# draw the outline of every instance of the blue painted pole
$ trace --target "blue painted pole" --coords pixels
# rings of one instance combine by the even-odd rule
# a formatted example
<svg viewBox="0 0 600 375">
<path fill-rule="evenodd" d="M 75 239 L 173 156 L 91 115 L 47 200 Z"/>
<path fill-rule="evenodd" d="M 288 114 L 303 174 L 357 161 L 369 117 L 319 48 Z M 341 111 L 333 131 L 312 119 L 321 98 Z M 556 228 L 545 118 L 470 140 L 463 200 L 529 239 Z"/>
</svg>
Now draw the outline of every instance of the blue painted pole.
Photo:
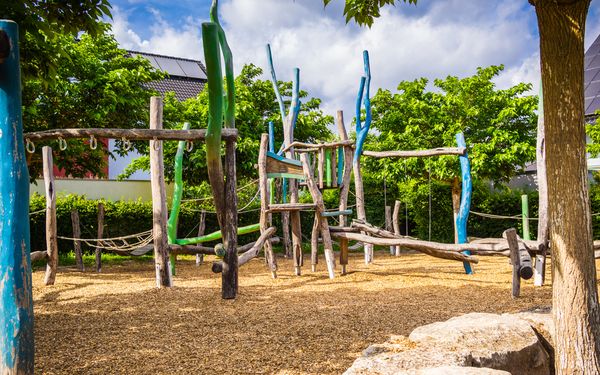
<svg viewBox="0 0 600 375">
<path fill-rule="evenodd" d="M 460 206 L 456 221 L 458 236 L 458 244 L 467 243 L 467 222 L 470 210 L 472 191 L 472 183 L 470 169 L 470 163 L 467 152 L 466 154 L 459 156 L 462 182 Z M 457 133 L 456 136 L 457 147 L 467 147 L 463 133 Z M 473 272 L 471 265 L 467 262 L 463 262 L 464 267 L 466 274 L 472 274 Z M 472 255 L 469 250 L 462 252 L 467 255 Z"/>
<path fill-rule="evenodd" d="M 361 78 L 356 104 L 356 146 L 353 163 L 356 163 L 360 158 L 363 148 L 371 123 L 372 118 L 371 115 L 370 92 L 370 85 L 371 77 L 369 57 L 368 51 L 363 51 L 364 74 Z M 365 107 L 365 122 L 361 123 L 361 113 L 362 103 Z"/>
<path fill-rule="evenodd" d="M 30 251 L 29 206 L 29 178 L 24 151 L 21 106 L 21 83 L 20 79 L 18 26 L 14 21 L 0 20 L 0 245 L 0 374 L 32 374 L 34 369 L 33 303 L 32 298 Z"/>
<path fill-rule="evenodd" d="M 337 184 L 338 186 L 342 186 L 343 182 L 344 160 L 344 147 L 338 147 L 337 154 L 338 158 L 337 165 Z"/>
</svg>

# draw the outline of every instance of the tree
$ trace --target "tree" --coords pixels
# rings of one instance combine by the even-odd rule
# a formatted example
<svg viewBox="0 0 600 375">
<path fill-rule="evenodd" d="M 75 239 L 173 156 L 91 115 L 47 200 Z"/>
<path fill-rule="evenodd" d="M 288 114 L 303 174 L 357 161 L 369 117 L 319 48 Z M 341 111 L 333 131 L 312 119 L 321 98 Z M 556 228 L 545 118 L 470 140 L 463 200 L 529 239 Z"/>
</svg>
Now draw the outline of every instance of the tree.
<svg viewBox="0 0 600 375">
<path fill-rule="evenodd" d="M 463 132 L 469 148 L 473 180 L 490 180 L 496 183 L 508 182 L 526 163 L 535 159 L 535 134 L 537 97 L 525 95 L 531 88 L 530 84 L 522 83 L 505 90 L 496 89 L 493 79 L 504 69 L 502 65 L 478 69 L 475 75 L 461 79 L 452 76 L 434 81 L 435 90 L 427 91 L 427 78 L 401 82 L 398 87 L 399 93 L 392 94 L 389 90 L 379 90 L 372 100 L 373 127 L 378 130 L 378 134 L 368 139 L 367 150 L 411 150 L 455 146 L 455 133 Z M 406 164 L 388 159 L 367 159 L 366 174 L 382 180 L 401 182 L 407 177 L 424 180 L 428 178 L 431 170 L 431 178 L 452 187 L 453 213 L 458 214 L 461 189 L 459 181 L 460 171 L 456 157 L 414 158 L 406 160 Z"/>
<path fill-rule="evenodd" d="M 596 270 L 592 243 L 590 205 L 588 188 L 585 146 L 583 67 L 585 22 L 591 0 L 528 0 L 535 7 L 540 35 L 540 47 L 542 82 L 544 101 L 543 111 L 544 121 L 540 150 L 545 151 L 545 164 L 549 181 L 547 197 L 553 272 L 553 314 L 555 325 L 555 366 L 557 374 L 588 373 L 598 373 L 600 369 L 600 315 L 596 282 Z M 387 4 L 394 4 L 395 0 L 376 0 L 372 7 L 362 6 L 357 23 L 370 25 L 378 14 L 378 9 Z M 346 0 L 346 9 L 356 8 L 361 1 Z M 540 196 L 540 210 L 545 204 L 545 198 Z M 345 10 L 345 14 L 353 18 L 349 10 Z"/>
<path fill-rule="evenodd" d="M 148 103 L 153 91 L 144 88 L 143 84 L 163 78 L 164 74 L 155 70 L 148 61 L 140 57 L 128 57 L 126 51 L 119 49 L 117 43 L 112 35 L 105 33 L 94 37 L 83 33 L 78 41 L 69 35 L 57 35 L 49 47 L 68 51 L 69 59 L 60 59 L 55 78 L 50 82 L 42 78 L 30 78 L 24 81 L 23 92 L 23 120 L 25 132 L 62 128 L 137 128 L 148 122 Z M 85 141 L 79 140 L 69 140 L 67 149 L 56 154 L 55 163 L 73 177 L 82 177 L 89 173 L 101 176 L 104 165 L 104 152 L 101 146 L 92 151 Z M 32 179 L 41 173 L 41 158 L 37 153 L 30 156 L 29 165 L 30 175 Z"/>
<path fill-rule="evenodd" d="M 237 172 L 239 180 L 256 178 L 257 174 L 255 167 L 261 134 L 268 131 L 267 125 L 270 120 L 277 124 L 275 137 L 277 144 L 283 140 L 281 120 L 275 94 L 270 81 L 260 80 L 262 69 L 252 64 L 248 64 L 243 67 L 241 72 L 235 80 L 236 94 L 236 106 L 235 121 L 239 134 L 237 145 Z M 166 95 L 164 102 L 164 120 L 165 128 L 179 129 L 184 122 L 189 122 L 192 128 L 205 128 L 207 123 L 208 100 L 207 89 L 197 96 L 182 102 L 177 101 L 173 95 Z M 301 90 L 300 95 L 304 99 L 298 119 L 295 134 L 297 140 L 308 142 L 332 138 L 332 133 L 327 127 L 334 122 L 332 117 L 324 115 L 320 108 L 321 99 L 309 98 L 307 92 Z M 205 152 L 203 144 L 198 143 L 184 162 L 184 180 L 188 186 L 198 185 L 207 181 Z M 173 177 L 173 159 L 176 152 L 176 142 L 165 144 L 165 173 L 168 179 Z M 138 170 L 149 170 L 149 161 L 147 156 L 143 156 L 130 163 L 122 177 L 126 177 Z M 291 97 L 291 82 L 280 82 L 280 89 L 284 97 Z M 146 153 L 145 149 L 146 145 L 141 147 L 142 152 Z"/>
<path fill-rule="evenodd" d="M 25 81 L 31 78 L 37 78 L 44 82 L 49 82 L 53 81 L 59 66 L 69 59 L 70 55 L 68 48 L 57 41 L 65 36 L 77 37 L 82 31 L 94 37 L 104 34 L 107 26 L 101 22 L 103 16 L 111 17 L 109 0 L 11 0 L 3 1 L 0 10 L 0 19 L 7 19 L 15 21 L 19 26 L 22 76 Z"/>
</svg>

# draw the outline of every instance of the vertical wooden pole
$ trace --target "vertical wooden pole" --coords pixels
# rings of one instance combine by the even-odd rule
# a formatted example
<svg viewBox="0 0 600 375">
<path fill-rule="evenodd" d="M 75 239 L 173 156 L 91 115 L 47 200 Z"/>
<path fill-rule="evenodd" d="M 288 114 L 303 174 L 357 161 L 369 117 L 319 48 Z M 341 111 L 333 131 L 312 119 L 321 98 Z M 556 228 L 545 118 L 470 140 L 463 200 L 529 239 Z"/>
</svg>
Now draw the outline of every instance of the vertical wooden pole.
<svg viewBox="0 0 600 375">
<path fill-rule="evenodd" d="M 283 240 L 284 253 L 286 258 L 291 258 L 293 255 L 292 242 L 290 230 L 290 211 L 285 211 L 281 213 L 282 226 Z"/>
<path fill-rule="evenodd" d="M 48 256 L 44 281 L 44 285 L 54 285 L 55 281 L 58 264 L 57 226 L 56 211 L 56 195 L 53 168 L 52 148 L 45 145 L 42 149 L 43 169 L 46 203 L 46 249 Z"/>
<path fill-rule="evenodd" d="M 319 149 L 318 160 L 318 183 L 319 189 L 323 189 L 325 185 L 324 181 L 325 157 L 326 159 L 324 147 Z"/>
<path fill-rule="evenodd" d="M 397 235 L 401 235 L 399 219 L 399 215 L 401 207 L 401 202 L 397 200 L 396 199 L 394 206 L 393 215 L 392 220 L 394 233 Z M 401 255 L 400 250 L 400 246 L 398 245 L 399 246 L 395 246 L 394 251 L 395 250 L 394 254 L 395 256 L 399 256 Z"/>
<path fill-rule="evenodd" d="M 338 183 L 337 172 L 338 174 L 336 161 L 337 159 L 337 152 L 336 148 L 332 148 L 331 150 L 330 148 L 331 158 L 330 156 L 331 173 L 332 177 L 331 184 L 332 187 L 338 187 Z"/>
<path fill-rule="evenodd" d="M 73 238 L 75 238 L 74 243 L 74 248 L 76 264 L 78 270 L 82 272 L 85 270 L 82 256 L 81 241 L 77 240 L 81 235 L 79 214 L 76 208 L 71 211 L 71 216 L 73 232 Z"/>
<path fill-rule="evenodd" d="M 529 217 L 528 196 L 524 193 L 521 197 L 522 205 L 522 215 L 523 235 L 523 239 L 528 240 L 532 239 L 531 238 L 530 236 Z"/>
<path fill-rule="evenodd" d="M 237 209 L 236 176 L 236 142 L 232 140 L 227 140 L 225 148 L 225 175 L 226 179 L 225 184 L 226 209 L 224 226 L 221 228 L 223 236 L 223 243 L 225 251 L 225 255 L 223 259 L 222 282 L 222 299 L 233 299 L 237 296 L 238 286 L 238 266 L 237 243 L 237 220 L 238 222 Z"/>
<path fill-rule="evenodd" d="M 340 164 L 343 165 L 343 173 L 340 167 L 337 174 L 343 174 L 342 179 L 339 185 L 341 185 L 339 206 L 339 210 L 343 211 L 347 209 L 347 204 L 350 187 L 350 183 L 352 171 L 352 164 L 353 152 L 351 146 L 343 146 L 341 150 L 343 154 L 343 162 Z M 348 239 L 339 239 L 340 253 L 340 262 L 342 275 L 346 275 L 349 252 Z M 336 116 L 336 123 L 339 135 L 341 140 L 348 140 L 348 137 L 343 118 L 343 111 L 338 110 Z M 347 225 L 347 217 L 344 215 L 339 215 L 339 222 L 342 227 Z"/>
<path fill-rule="evenodd" d="M 323 242 L 324 252 L 329 276 L 332 280 L 335 276 L 335 262 L 332 241 L 326 217 L 321 216 L 325 209 L 324 203 L 320 192 L 317 185 L 312 177 L 312 172 L 309 165 L 306 152 L 300 155 L 300 157 L 303 166 L 306 183 L 316 206 L 316 212 L 315 214 L 319 216 L 320 229 Z"/>
<path fill-rule="evenodd" d="M 512 298 L 518 298 L 520 294 L 520 264 L 519 249 L 516 231 L 514 228 L 512 228 L 505 231 L 504 233 L 508 243 L 510 252 L 510 259 L 513 267 L 512 276 Z"/>
<path fill-rule="evenodd" d="M 262 134 L 261 139 L 258 162 L 259 178 L 259 184 L 261 204 L 260 219 L 260 226 L 261 234 L 265 232 L 270 227 L 271 217 L 271 213 L 268 212 L 269 204 L 269 199 L 267 171 L 266 165 L 267 161 L 268 134 Z M 273 278 L 277 278 L 277 263 L 272 249 L 272 245 L 270 241 L 265 241 L 263 247 L 266 259 Z"/>
<path fill-rule="evenodd" d="M 364 193 L 361 170 L 360 160 L 354 160 L 353 166 L 355 185 L 356 206 L 358 219 L 366 221 L 366 215 L 364 197 Z M 373 245 L 365 243 L 364 246 L 364 251 L 365 263 L 367 265 L 373 261 Z"/>
<path fill-rule="evenodd" d="M 314 221 L 311 234 L 311 271 L 316 273 L 316 269 L 318 262 L 318 242 L 320 230 L 319 214 L 315 213 Z"/>
<path fill-rule="evenodd" d="M 158 140 L 152 140 L 149 147 L 150 155 L 151 188 L 152 192 L 153 216 L 154 257 L 157 277 L 157 287 L 172 287 L 172 282 L 169 263 L 169 252 L 167 236 L 167 217 L 166 194 L 164 175 L 164 166 L 162 141 Z M 162 97 L 151 97 L 150 104 L 150 129 L 163 129 L 162 116 L 163 111 L 162 104 Z"/>
<path fill-rule="evenodd" d="M 199 237 L 204 235 L 206 224 L 206 213 L 203 209 L 201 212 L 197 236 Z M 204 258 L 204 254 L 197 254 L 196 257 L 196 266 L 200 266 L 203 262 Z"/>
<path fill-rule="evenodd" d="M 19 374 L 32 374 L 34 370 L 33 304 L 32 295 L 30 253 L 29 206 L 29 179 L 23 142 L 21 106 L 21 85 L 19 61 L 19 40 L 17 23 L 0 19 L 0 191 L 0 238 L 2 245 L 0 253 L 0 336 L 0 374 L 14 375 Z"/>
<path fill-rule="evenodd" d="M 386 230 L 391 232 L 393 231 L 392 218 L 392 207 L 390 206 L 385 206 L 385 220 Z M 395 255 L 395 246 L 390 246 L 390 255 Z"/>
<path fill-rule="evenodd" d="M 102 239 L 104 234 L 104 223 L 105 209 L 103 203 L 98 203 L 98 217 L 97 215 L 98 220 L 97 237 L 98 239 Z M 99 245 L 95 251 L 95 258 L 96 270 L 99 274 L 101 272 L 102 262 L 101 257 L 102 249 Z"/>
<path fill-rule="evenodd" d="M 465 154 L 459 157 L 461 172 L 462 184 L 460 206 L 456 224 L 458 235 L 458 243 L 468 243 L 467 234 L 467 222 L 470 210 L 472 190 L 472 184 L 470 170 L 470 164 L 467 152 Z M 457 133 L 456 137 L 457 147 L 466 147 L 466 142 L 462 133 Z M 473 272 L 471 264 L 467 262 L 463 262 L 464 269 L 466 274 L 472 274 Z M 464 254 L 471 255 L 470 251 L 464 251 Z"/>
<path fill-rule="evenodd" d="M 546 256 L 549 245 L 549 227 L 548 204 L 548 190 L 546 164 L 546 148 L 544 126 L 544 119 L 543 96 L 542 86 L 540 83 L 540 92 L 538 102 L 538 119 L 536 157 L 537 179 L 539 196 L 538 213 L 538 226 L 537 241 L 542 244 L 543 250 L 541 255 L 536 255 L 534 278 L 534 286 L 543 286 L 545 281 Z"/>
</svg>

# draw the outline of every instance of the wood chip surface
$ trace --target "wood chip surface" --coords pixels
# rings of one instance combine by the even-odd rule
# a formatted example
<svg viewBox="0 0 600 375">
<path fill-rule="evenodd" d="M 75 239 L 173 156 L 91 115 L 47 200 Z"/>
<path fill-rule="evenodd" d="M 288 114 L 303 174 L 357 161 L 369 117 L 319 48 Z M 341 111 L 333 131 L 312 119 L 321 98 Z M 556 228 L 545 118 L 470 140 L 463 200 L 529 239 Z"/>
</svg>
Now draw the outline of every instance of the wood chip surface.
<svg viewBox="0 0 600 375">
<path fill-rule="evenodd" d="M 350 254 L 349 275 L 338 276 L 332 281 L 327 276 L 324 259 L 320 259 L 317 272 L 310 273 L 310 255 L 300 277 L 294 276 L 292 260 L 279 258 L 279 279 L 272 280 L 262 259 L 254 259 L 240 269 L 239 294 L 237 300 L 221 300 L 220 275 L 210 272 L 211 257 L 198 268 L 193 257 L 179 257 L 173 289 L 155 289 L 153 262 L 134 261 L 104 266 L 100 275 L 90 270 L 80 274 L 74 268 L 60 267 L 55 286 L 43 286 L 43 269 L 33 272 L 36 352 L 36 373 L 45 374 L 341 374 L 369 344 L 385 342 L 391 335 L 408 335 L 415 327 L 470 312 L 513 312 L 551 306 L 551 286 L 533 287 L 532 280 L 522 282 L 521 299 L 511 299 L 511 268 L 506 258 L 481 257 L 475 275 L 465 275 L 461 263 L 415 254 L 394 257 L 382 251 L 376 253 L 374 264 L 365 267 L 362 253 Z"/>
</svg>

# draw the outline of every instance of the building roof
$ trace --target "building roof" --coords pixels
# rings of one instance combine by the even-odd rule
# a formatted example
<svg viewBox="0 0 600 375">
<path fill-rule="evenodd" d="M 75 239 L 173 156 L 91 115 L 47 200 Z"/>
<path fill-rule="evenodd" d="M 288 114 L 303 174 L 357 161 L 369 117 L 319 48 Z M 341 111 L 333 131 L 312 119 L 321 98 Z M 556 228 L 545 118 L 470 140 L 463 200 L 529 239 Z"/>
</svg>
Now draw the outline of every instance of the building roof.
<svg viewBox="0 0 600 375">
<path fill-rule="evenodd" d="M 585 117 L 594 116 L 596 110 L 600 109 L 600 34 L 586 52 L 584 60 L 584 65 L 585 111 Z"/>
<path fill-rule="evenodd" d="M 146 86 L 157 91 L 162 94 L 169 92 L 174 92 L 177 99 L 181 101 L 195 97 L 202 91 L 207 80 L 206 70 L 202 62 L 198 60 L 187 59 L 136 51 L 127 51 L 131 56 L 140 56 L 148 60 L 153 67 L 159 70 L 166 72 L 169 76 L 161 81 L 155 81 L 147 84 Z"/>
</svg>

